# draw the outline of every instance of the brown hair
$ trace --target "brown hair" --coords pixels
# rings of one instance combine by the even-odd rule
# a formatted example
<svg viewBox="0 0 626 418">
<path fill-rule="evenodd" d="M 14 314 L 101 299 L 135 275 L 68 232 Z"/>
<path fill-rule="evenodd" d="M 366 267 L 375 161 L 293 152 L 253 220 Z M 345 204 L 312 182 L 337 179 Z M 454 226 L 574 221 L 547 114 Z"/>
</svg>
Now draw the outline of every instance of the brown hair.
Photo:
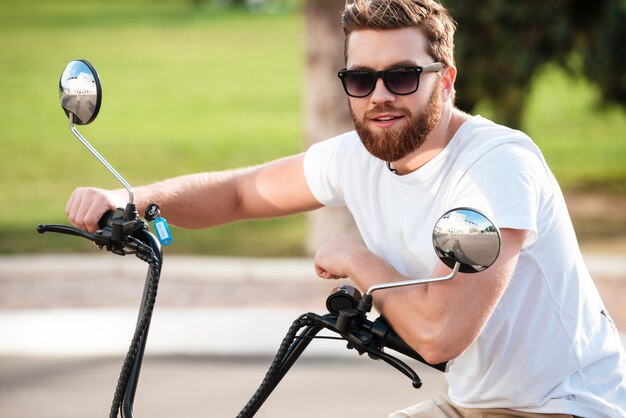
<svg viewBox="0 0 626 418">
<path fill-rule="evenodd" d="M 345 8 L 342 14 L 343 29 L 345 34 L 344 57 L 347 63 L 347 51 L 350 34 L 355 30 L 366 29 L 382 30 L 397 29 L 408 27 L 416 27 L 421 29 L 427 38 L 427 53 L 435 60 L 443 63 L 447 66 L 454 65 L 454 35 L 456 28 L 456 23 L 442 4 L 432 0 L 356 0 L 350 1 L 346 0 Z"/>
</svg>

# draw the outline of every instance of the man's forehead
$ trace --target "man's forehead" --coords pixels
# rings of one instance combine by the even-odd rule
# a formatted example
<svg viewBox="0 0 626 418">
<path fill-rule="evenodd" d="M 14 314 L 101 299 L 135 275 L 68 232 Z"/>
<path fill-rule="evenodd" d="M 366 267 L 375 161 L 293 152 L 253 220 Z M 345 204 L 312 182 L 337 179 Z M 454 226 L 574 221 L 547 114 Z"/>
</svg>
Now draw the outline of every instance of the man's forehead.
<svg viewBox="0 0 626 418">
<path fill-rule="evenodd" d="M 426 50 L 426 37 L 418 27 L 405 27 L 407 28 L 378 30 L 368 29 L 356 30 L 350 34 L 347 46 L 347 64 L 349 68 L 355 66 L 378 68 L 382 66 L 388 66 L 400 62 L 411 62 L 417 64 L 427 64 L 431 60 Z"/>
</svg>

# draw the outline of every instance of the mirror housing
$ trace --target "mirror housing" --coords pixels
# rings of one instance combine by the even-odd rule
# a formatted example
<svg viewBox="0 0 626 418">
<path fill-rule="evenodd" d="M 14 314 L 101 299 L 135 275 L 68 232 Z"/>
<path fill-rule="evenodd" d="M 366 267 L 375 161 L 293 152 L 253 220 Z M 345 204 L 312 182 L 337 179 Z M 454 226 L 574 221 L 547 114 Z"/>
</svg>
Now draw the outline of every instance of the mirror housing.
<svg viewBox="0 0 626 418">
<path fill-rule="evenodd" d="M 459 271 L 465 273 L 476 273 L 484 270 L 493 264 L 499 255 L 501 244 L 501 239 L 499 230 L 485 215 L 475 209 L 465 208 L 456 208 L 445 213 L 435 225 L 432 238 L 435 251 L 440 260 L 450 268 L 454 268 L 455 264 L 460 263 Z"/>
<path fill-rule="evenodd" d="M 59 82 L 59 93 L 61 105 L 68 117 L 73 119 L 72 122 L 78 125 L 85 125 L 91 123 L 97 116 L 100 109 L 102 97 L 102 91 L 100 81 L 97 73 L 94 67 L 86 60 L 74 60 L 69 63 L 63 72 Z"/>
</svg>

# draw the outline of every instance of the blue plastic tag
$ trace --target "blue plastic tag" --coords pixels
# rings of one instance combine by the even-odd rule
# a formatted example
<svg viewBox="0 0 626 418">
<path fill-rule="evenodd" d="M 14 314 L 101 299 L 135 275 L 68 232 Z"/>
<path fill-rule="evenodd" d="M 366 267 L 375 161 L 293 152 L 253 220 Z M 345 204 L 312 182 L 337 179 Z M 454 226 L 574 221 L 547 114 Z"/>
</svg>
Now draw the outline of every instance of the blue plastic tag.
<svg viewBox="0 0 626 418">
<path fill-rule="evenodd" d="M 162 245 L 167 246 L 172 243 L 172 238 L 169 227 L 166 220 L 163 218 L 159 217 L 154 220 L 154 227 L 158 238 Z"/>
</svg>

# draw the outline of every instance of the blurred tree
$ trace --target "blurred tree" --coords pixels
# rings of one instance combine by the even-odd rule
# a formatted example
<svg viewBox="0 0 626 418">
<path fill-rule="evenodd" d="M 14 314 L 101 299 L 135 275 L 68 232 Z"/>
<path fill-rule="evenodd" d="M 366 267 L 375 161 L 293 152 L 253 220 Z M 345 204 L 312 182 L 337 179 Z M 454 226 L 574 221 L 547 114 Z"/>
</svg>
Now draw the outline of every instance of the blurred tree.
<svg viewBox="0 0 626 418">
<path fill-rule="evenodd" d="M 623 70 L 626 65 L 626 54 L 623 44 L 626 39 L 626 0 L 597 0 L 593 2 L 578 0 L 533 0 L 514 2 L 503 0 L 483 0 L 480 5 L 462 0 L 445 0 L 445 4 L 459 24 L 456 40 L 456 60 L 460 70 L 457 82 L 457 104 L 461 109 L 471 112 L 480 101 L 485 100 L 492 105 L 496 121 L 515 127 L 520 126 L 525 100 L 535 73 L 547 62 L 556 62 L 571 70 L 583 70 L 570 66 L 572 54 L 581 57 L 584 64 L 584 74 L 600 88 L 604 98 L 626 105 L 626 79 Z"/>
<path fill-rule="evenodd" d="M 626 105 L 626 45 L 626 0 L 612 0 L 604 12 L 601 22 L 591 34 L 588 53 L 584 55 L 583 65 L 585 75 L 599 86 L 604 102 Z"/>
<path fill-rule="evenodd" d="M 344 0 L 306 0 L 304 7 L 305 19 L 305 57 L 306 65 L 305 110 L 306 142 L 310 145 L 354 128 L 348 110 L 346 96 L 336 75 L 338 70 L 344 66 L 343 47 L 344 37 L 339 16 L 345 4 Z M 308 231 L 306 251 L 311 254 L 332 235 L 347 234 L 359 237 L 352 215 L 344 208 L 323 208 L 309 214 Z"/>
</svg>

